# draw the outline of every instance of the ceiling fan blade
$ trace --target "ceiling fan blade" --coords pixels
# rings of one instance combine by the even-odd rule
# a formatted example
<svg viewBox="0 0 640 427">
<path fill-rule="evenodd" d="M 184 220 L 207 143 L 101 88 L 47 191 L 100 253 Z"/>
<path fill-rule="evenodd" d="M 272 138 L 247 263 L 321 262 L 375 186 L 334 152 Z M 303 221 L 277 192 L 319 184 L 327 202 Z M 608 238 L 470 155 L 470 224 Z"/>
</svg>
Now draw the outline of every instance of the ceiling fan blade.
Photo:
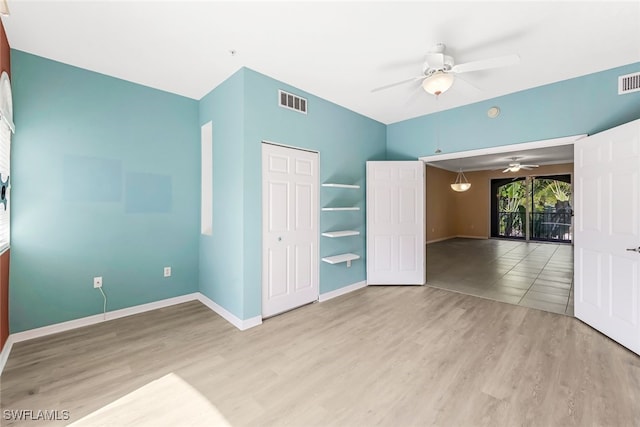
<svg viewBox="0 0 640 427">
<path fill-rule="evenodd" d="M 510 167 L 507 168 L 501 172 L 505 173 L 510 171 Z"/>
<path fill-rule="evenodd" d="M 539 165 L 534 165 L 530 164 L 532 165 L 521 165 L 521 169 L 522 168 L 530 169 L 539 167 Z"/>
<path fill-rule="evenodd" d="M 457 81 L 458 80 L 463 83 L 461 84 L 466 87 L 466 91 L 474 94 L 478 94 L 482 92 L 482 89 L 481 89 L 477 86 L 469 81 L 467 78 L 463 78 L 463 77 L 459 75 L 455 75 Z"/>
<path fill-rule="evenodd" d="M 419 80 L 424 79 L 425 76 L 418 76 L 420 77 L 416 77 L 398 82 L 397 82 L 383 86 L 376 88 L 372 89 L 371 92 L 376 92 L 387 89 L 404 84 Z"/>
<path fill-rule="evenodd" d="M 507 55 L 483 60 L 475 61 L 454 65 L 451 70 L 453 73 L 461 73 L 473 71 L 478 71 L 488 69 L 514 65 L 520 62 L 520 56 L 517 54 L 510 54 L 512 55 Z"/>
<path fill-rule="evenodd" d="M 415 104 L 416 101 L 427 98 L 427 99 L 431 99 L 433 97 L 425 97 L 425 92 L 422 88 L 421 82 L 416 83 L 413 83 L 414 87 L 411 88 L 411 94 L 407 99 L 404 104 L 405 107 L 408 106 Z"/>
<path fill-rule="evenodd" d="M 426 58 L 426 64 L 427 62 L 429 68 L 434 69 L 440 69 L 444 68 L 444 54 L 442 53 L 437 53 L 433 52 L 431 53 L 427 53 Z"/>
</svg>

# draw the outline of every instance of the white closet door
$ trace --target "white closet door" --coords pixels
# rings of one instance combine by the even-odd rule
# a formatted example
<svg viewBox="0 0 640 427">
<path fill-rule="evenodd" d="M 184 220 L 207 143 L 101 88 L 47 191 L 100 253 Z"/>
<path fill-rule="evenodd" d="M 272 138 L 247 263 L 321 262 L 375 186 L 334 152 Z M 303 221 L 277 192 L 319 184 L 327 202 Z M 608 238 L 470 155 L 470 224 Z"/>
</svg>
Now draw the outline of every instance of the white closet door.
<svg viewBox="0 0 640 427">
<path fill-rule="evenodd" d="M 425 164 L 420 161 L 368 161 L 367 166 L 367 285 L 423 285 L 426 281 L 425 215 Z"/>
<path fill-rule="evenodd" d="M 578 141 L 574 145 L 575 203 L 575 251 L 574 256 L 575 274 L 575 316 L 640 355 L 640 281 L 639 277 L 640 247 L 640 119 Z"/>
<path fill-rule="evenodd" d="M 263 210 L 262 317 L 268 317 L 303 305 L 318 299 L 318 266 L 319 260 L 318 241 L 319 237 L 318 224 L 319 207 L 318 174 L 318 153 L 263 143 L 262 152 L 263 187 Z"/>
</svg>

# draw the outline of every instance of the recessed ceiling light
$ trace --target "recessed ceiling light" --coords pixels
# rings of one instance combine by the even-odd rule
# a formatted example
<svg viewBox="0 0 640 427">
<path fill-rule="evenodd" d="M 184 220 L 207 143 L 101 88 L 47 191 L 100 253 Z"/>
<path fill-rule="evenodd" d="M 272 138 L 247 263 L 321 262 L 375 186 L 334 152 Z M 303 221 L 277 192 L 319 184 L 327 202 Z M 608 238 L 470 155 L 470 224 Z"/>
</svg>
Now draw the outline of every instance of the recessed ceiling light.
<svg viewBox="0 0 640 427">
<path fill-rule="evenodd" d="M 494 107 L 489 108 L 487 112 L 487 116 L 490 118 L 495 118 L 500 114 L 500 110 L 499 108 L 494 106 Z"/>
</svg>

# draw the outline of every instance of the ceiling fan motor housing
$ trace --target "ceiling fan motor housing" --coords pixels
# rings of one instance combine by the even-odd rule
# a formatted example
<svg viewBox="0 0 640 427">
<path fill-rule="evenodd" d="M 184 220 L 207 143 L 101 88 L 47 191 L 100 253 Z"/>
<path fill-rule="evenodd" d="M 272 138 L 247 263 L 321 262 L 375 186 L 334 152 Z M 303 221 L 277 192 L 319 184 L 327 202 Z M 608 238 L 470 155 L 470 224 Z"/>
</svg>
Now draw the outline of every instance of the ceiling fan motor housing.
<svg viewBox="0 0 640 427">
<path fill-rule="evenodd" d="M 426 77 L 430 76 L 439 71 L 449 72 L 455 64 L 453 57 L 447 55 L 443 55 L 443 66 L 437 68 L 431 67 L 427 61 L 424 62 L 423 67 L 423 73 Z"/>
</svg>

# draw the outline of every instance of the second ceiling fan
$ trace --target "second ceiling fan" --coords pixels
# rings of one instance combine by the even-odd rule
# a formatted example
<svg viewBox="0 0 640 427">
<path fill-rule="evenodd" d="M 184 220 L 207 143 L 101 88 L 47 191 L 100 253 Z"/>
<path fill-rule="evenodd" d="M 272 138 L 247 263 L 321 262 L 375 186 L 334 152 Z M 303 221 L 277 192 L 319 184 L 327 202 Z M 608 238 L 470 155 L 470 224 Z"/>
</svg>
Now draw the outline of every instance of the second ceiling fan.
<svg viewBox="0 0 640 427">
<path fill-rule="evenodd" d="M 454 58 L 446 53 L 446 46 L 442 43 L 438 43 L 426 54 L 426 58 L 423 66 L 422 75 L 409 79 L 372 89 L 372 93 L 404 84 L 421 80 L 423 89 L 428 93 L 438 96 L 446 91 L 453 85 L 456 74 L 471 72 L 513 65 L 519 63 L 520 59 L 519 55 L 513 54 L 459 64 L 455 64 Z"/>
<path fill-rule="evenodd" d="M 510 163 L 506 169 L 502 170 L 503 173 L 513 172 L 517 172 L 521 170 L 530 170 L 539 167 L 539 165 L 535 164 L 522 164 L 519 162 L 517 162 L 518 158 L 514 157 L 513 159 L 512 157 L 512 163 Z"/>
</svg>

